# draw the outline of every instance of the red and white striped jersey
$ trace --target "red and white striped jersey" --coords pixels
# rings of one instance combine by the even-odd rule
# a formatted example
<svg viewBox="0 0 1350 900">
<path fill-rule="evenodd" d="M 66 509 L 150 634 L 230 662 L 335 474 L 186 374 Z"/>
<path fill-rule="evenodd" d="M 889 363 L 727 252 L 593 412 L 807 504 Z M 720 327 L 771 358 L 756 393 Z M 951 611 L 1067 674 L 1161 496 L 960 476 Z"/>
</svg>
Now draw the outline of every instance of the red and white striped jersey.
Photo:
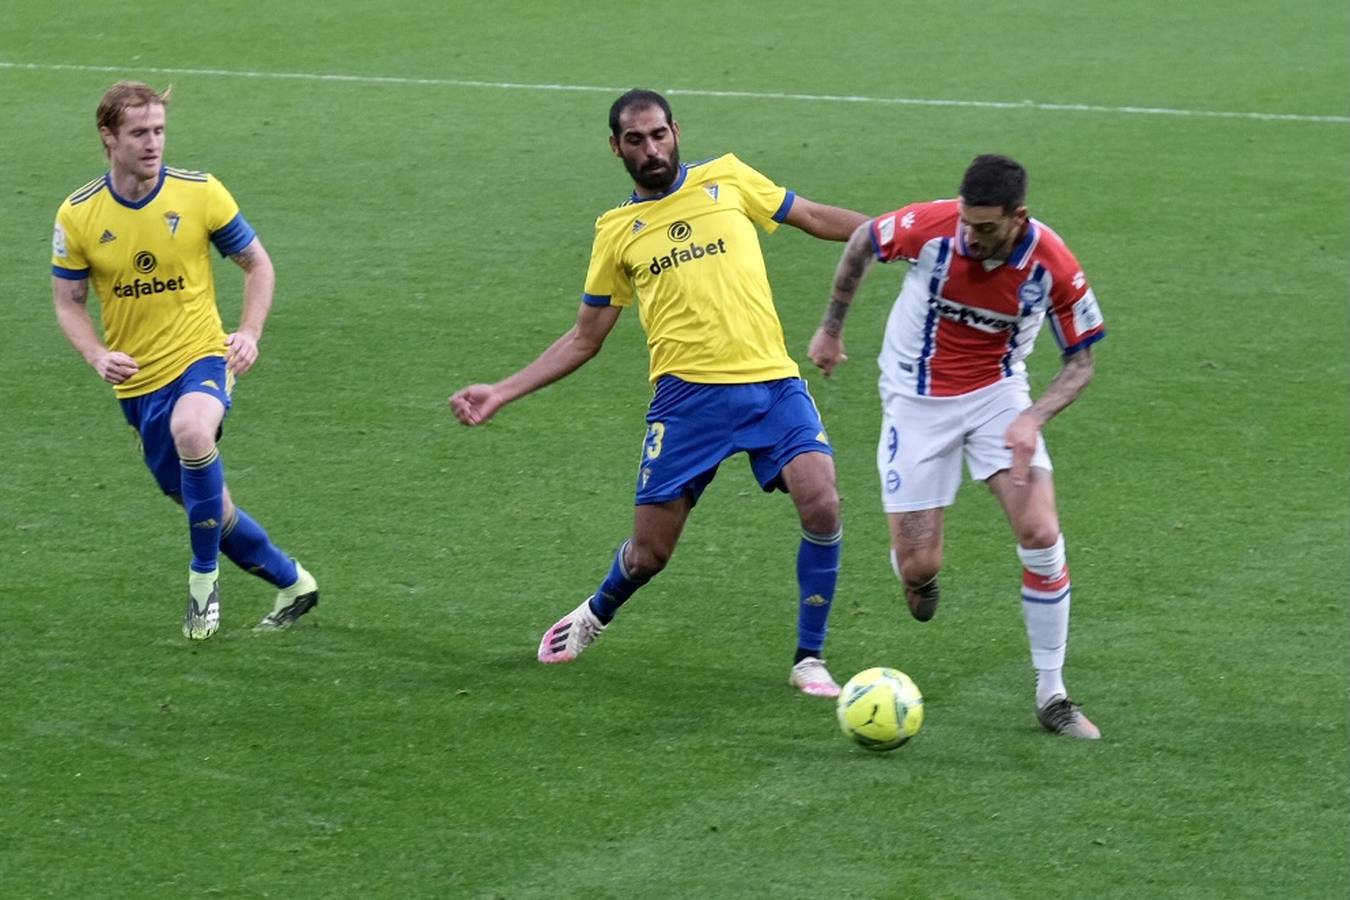
<svg viewBox="0 0 1350 900">
<path fill-rule="evenodd" d="M 1046 318 L 1063 354 L 1067 356 L 1105 337 L 1103 316 L 1076 258 L 1058 235 L 1036 219 L 1029 219 L 1023 235 L 1007 260 L 999 264 L 967 257 L 956 199 L 916 203 L 874 218 L 870 230 L 877 258 L 884 263 L 902 259 L 911 263 L 889 317 L 879 361 L 882 386 L 897 392 L 939 397 L 965 394 L 1007 378 L 1025 378 L 1025 361 Z"/>
</svg>

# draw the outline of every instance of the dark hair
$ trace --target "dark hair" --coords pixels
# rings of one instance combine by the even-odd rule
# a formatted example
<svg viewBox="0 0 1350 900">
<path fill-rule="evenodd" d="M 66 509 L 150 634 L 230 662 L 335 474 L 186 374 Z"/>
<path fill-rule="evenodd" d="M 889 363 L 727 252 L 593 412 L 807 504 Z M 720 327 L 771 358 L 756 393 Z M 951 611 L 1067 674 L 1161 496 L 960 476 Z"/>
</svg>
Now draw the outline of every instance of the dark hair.
<svg viewBox="0 0 1350 900">
<path fill-rule="evenodd" d="M 995 154 L 984 154 L 976 157 L 965 171 L 959 190 L 959 196 L 969 206 L 1000 206 L 1010 213 L 1024 204 L 1026 195 L 1027 173 L 1023 166 L 1009 157 Z"/>
<path fill-rule="evenodd" d="M 612 134 L 616 139 L 620 134 L 620 117 L 628 108 L 655 106 L 660 108 L 664 113 L 668 124 L 673 122 L 673 116 L 669 104 L 663 96 L 653 91 L 644 89 L 632 89 L 620 96 L 611 106 L 609 116 L 609 124 Z"/>
</svg>

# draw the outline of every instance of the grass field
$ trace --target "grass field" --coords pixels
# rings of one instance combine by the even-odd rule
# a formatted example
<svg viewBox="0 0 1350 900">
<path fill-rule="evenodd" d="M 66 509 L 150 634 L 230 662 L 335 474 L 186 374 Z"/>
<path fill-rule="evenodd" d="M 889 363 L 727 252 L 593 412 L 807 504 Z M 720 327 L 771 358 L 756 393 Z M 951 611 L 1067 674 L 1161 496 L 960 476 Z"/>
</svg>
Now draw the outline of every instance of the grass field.
<svg viewBox="0 0 1350 900">
<path fill-rule="evenodd" d="M 59 11 L 0 0 L 0 274 L 4 274 L 0 528 L 0 897 L 900 898 L 1147 897 L 1345 898 L 1350 891 L 1348 718 L 1350 158 L 1350 14 L 1343 3 L 1315 0 L 1287 17 L 1253 1 L 1072 6 L 1039 0 L 998 9 L 882 9 L 792 1 L 648 8 L 600 2 L 306 5 L 69 2 Z M 786 497 L 763 497 L 742 461 L 729 460 L 692 518 L 676 558 L 576 665 L 544 668 L 533 660 L 539 633 L 595 587 L 628 528 L 647 389 L 643 336 L 629 313 L 590 365 L 473 431 L 454 424 L 444 398 L 462 383 L 498 378 L 528 361 L 573 322 L 596 216 L 629 192 L 625 172 L 606 147 L 608 102 L 634 84 L 669 91 L 690 161 L 730 151 L 808 198 L 874 212 L 951 193 L 975 152 L 1006 151 L 1031 170 L 1031 210 L 1063 235 L 1083 262 L 1108 319 L 1094 386 L 1048 429 L 1075 586 L 1068 682 L 1106 737 L 1090 746 L 1037 730 L 1012 541 L 993 499 L 969 484 L 949 515 L 944 608 L 926 627 L 909 620 L 890 571 L 873 457 L 878 417 L 873 360 L 900 268 L 875 269 L 849 318 L 850 363 L 832 381 L 810 380 L 836 447 L 847 534 L 828 655 L 838 677 L 878 663 L 904 668 L 926 692 L 925 731 L 896 754 L 868 755 L 838 735 L 831 706 L 785 686 L 794 638 L 796 518 Z M 279 289 L 258 366 L 238 385 L 222 448 L 233 495 L 320 578 L 323 606 L 291 633 L 253 634 L 272 592 L 236 569 L 222 573 L 224 628 L 208 643 L 190 646 L 178 633 L 186 545 L 181 513 L 155 492 L 111 395 L 63 340 L 50 310 L 49 232 L 60 199 L 103 170 L 92 114 L 101 90 L 120 76 L 174 84 L 167 162 L 215 172 L 231 189 L 277 262 Z M 840 250 L 787 228 L 763 242 L 790 348 L 802 364 Z M 240 277 L 229 264 L 216 266 L 226 324 L 238 315 Z M 1059 364 L 1046 336 L 1032 370 L 1042 386 Z"/>
</svg>

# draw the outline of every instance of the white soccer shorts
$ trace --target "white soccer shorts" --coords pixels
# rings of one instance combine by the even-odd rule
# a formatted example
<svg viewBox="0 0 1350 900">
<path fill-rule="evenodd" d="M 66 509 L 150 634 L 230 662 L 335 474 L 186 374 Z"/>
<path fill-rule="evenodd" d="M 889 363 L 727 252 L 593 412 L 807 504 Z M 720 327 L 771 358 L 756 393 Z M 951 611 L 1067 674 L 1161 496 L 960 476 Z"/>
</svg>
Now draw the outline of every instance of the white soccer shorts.
<svg viewBox="0 0 1350 900">
<path fill-rule="evenodd" d="M 961 465 L 963 457 L 973 480 L 983 481 L 1012 465 L 1012 451 L 1005 446 L 1005 432 L 1015 417 L 1032 403 L 1025 381 L 1014 377 L 957 397 L 933 397 L 896 393 L 882 388 L 883 419 L 877 455 L 884 511 L 891 513 L 952 506 L 961 482 Z M 1039 436 L 1031 464 L 1049 471 L 1053 468 L 1044 440 Z"/>
</svg>

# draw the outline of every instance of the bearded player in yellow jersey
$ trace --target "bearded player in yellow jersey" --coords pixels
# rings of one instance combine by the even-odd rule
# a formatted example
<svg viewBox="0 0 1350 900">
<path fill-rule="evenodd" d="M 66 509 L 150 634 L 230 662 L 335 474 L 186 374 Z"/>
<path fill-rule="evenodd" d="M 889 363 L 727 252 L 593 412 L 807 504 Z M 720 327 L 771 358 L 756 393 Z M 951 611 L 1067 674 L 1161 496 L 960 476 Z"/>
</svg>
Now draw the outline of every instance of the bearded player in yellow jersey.
<svg viewBox="0 0 1350 900">
<path fill-rule="evenodd" d="M 842 242 L 869 217 L 849 210 L 817 204 L 780 187 L 730 154 L 698 164 L 679 162 L 679 128 L 665 99 L 652 91 L 633 90 L 620 97 L 610 109 L 610 148 L 623 162 L 635 185 L 631 198 L 599 218 L 577 324 L 527 366 L 496 383 L 469 385 L 449 398 L 456 417 L 467 426 L 481 425 L 508 403 L 568 375 L 596 355 L 624 307 L 636 303 L 649 348 L 654 391 L 638 473 L 633 533 L 618 549 L 608 574 L 594 594 L 546 631 L 536 654 L 542 663 L 571 662 L 597 638 L 627 599 L 667 565 L 691 510 L 725 458 L 745 451 L 762 489 L 788 491 L 803 526 L 797 558 L 798 600 L 797 648 L 788 683 L 808 694 L 833 698 L 840 691 L 821 657 L 839 564 L 842 531 L 832 452 L 816 409 L 784 344 L 755 226 L 772 233 L 782 221 L 820 238 Z"/>
<path fill-rule="evenodd" d="M 220 619 L 217 560 L 220 553 L 279 589 L 272 611 L 258 627 L 285 628 L 318 603 L 317 582 L 307 571 L 273 544 L 264 529 L 234 504 L 226 487 L 216 442 L 230 404 L 234 377 L 246 373 L 258 358 L 258 343 L 272 303 L 275 277 L 271 260 L 225 187 L 208 174 L 163 165 L 168 90 L 162 94 L 139 82 L 118 82 L 104 94 L 95 116 L 110 170 L 69 196 L 58 211 L 53 239 L 52 263 L 54 306 L 60 329 L 102 380 L 112 384 L 127 420 L 138 433 L 146 462 L 163 492 L 186 509 L 191 550 L 183 635 L 198 641 L 217 631 Z M 244 270 L 244 303 L 239 327 L 227 336 L 217 308 L 209 254 L 212 245 Z M 86 306 L 91 280 L 99 297 L 104 335 L 101 339 Z"/>
</svg>

